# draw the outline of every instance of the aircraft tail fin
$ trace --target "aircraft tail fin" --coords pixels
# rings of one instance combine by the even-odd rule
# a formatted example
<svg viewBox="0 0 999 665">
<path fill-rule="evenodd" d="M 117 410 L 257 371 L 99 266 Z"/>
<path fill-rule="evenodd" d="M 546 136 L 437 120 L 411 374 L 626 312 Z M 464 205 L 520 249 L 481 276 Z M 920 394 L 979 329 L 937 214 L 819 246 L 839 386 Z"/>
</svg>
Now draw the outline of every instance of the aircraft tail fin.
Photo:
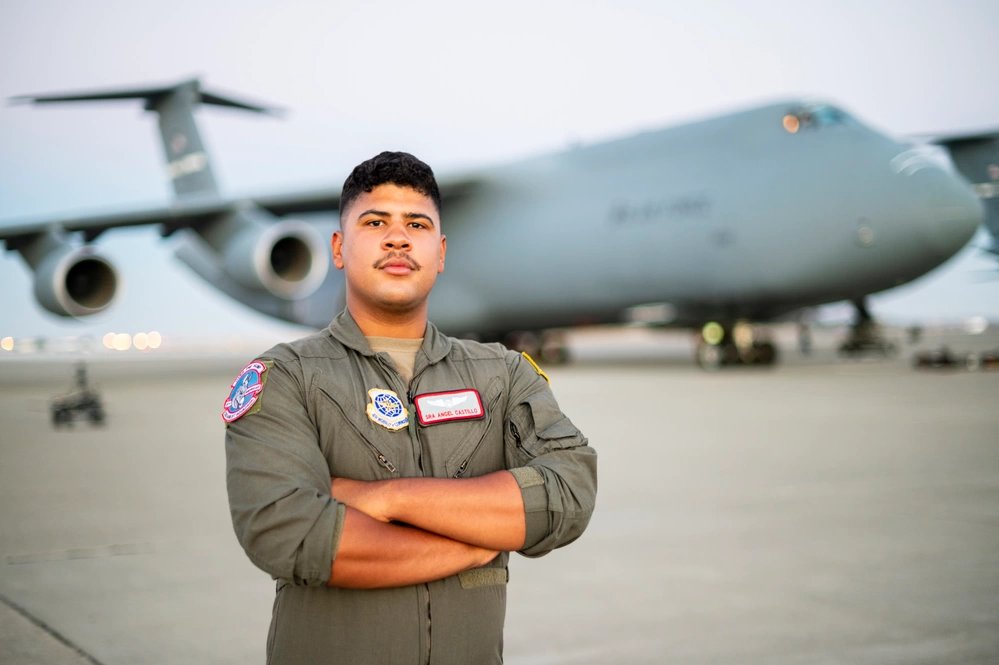
<svg viewBox="0 0 999 665">
<path fill-rule="evenodd" d="M 65 94 L 28 95 L 11 98 L 14 103 L 53 103 L 140 99 L 145 101 L 144 109 L 157 112 L 161 138 L 169 177 L 177 198 L 219 193 L 207 153 L 197 128 L 193 112 L 198 104 L 216 105 L 260 113 L 279 114 L 277 109 L 250 103 L 226 96 L 202 91 L 199 79 L 190 79 L 174 85 L 155 87 L 143 87 Z"/>
<path fill-rule="evenodd" d="M 949 152 L 956 168 L 969 180 L 981 199 L 985 210 L 985 225 L 991 236 L 991 244 L 985 250 L 999 257 L 999 130 L 976 133 L 937 137 L 932 142 L 945 147 Z"/>
</svg>

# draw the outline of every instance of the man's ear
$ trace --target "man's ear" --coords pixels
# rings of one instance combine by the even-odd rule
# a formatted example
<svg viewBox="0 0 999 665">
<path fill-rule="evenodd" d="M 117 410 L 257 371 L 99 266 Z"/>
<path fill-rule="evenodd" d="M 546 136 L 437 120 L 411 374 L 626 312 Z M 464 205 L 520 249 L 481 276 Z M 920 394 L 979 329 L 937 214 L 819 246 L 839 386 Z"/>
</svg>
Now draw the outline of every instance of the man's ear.
<svg viewBox="0 0 999 665">
<path fill-rule="evenodd" d="M 331 241 L 331 247 L 334 266 L 339 270 L 343 270 L 344 266 L 342 255 L 343 237 L 342 231 L 336 231 L 332 234 Z"/>
<path fill-rule="evenodd" d="M 446 236 L 442 235 L 441 238 L 441 244 L 439 265 L 437 273 L 442 273 L 444 272 L 446 252 L 447 249 Z"/>
</svg>

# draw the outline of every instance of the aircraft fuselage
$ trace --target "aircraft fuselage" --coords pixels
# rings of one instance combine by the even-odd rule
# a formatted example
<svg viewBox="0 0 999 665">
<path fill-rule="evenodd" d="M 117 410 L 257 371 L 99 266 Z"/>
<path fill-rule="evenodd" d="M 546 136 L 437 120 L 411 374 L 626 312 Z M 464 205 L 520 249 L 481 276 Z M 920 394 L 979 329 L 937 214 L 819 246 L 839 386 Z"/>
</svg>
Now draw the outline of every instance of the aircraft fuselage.
<svg viewBox="0 0 999 665">
<path fill-rule="evenodd" d="M 912 280 L 945 261 L 969 240 L 982 219 L 981 203 L 958 175 L 919 153 L 906 157 L 912 146 L 896 142 L 842 114 L 828 124 L 788 132 L 780 122 L 794 104 L 781 104 L 560 153 L 484 171 L 473 195 L 453 201 L 441 213 L 449 244 L 448 265 L 431 299 L 431 317 L 446 329 L 456 331 L 504 331 L 619 320 L 625 306 L 666 302 L 675 309 L 677 323 L 702 323 L 707 320 L 768 319 L 799 307 L 859 297 Z"/>
</svg>

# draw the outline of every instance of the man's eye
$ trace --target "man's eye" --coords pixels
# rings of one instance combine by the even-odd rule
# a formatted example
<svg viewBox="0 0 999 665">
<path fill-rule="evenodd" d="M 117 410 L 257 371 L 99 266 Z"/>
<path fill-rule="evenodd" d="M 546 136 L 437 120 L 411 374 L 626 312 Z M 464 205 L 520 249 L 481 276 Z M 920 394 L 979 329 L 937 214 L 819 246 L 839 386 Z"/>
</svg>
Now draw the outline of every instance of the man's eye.
<svg viewBox="0 0 999 665">
<path fill-rule="evenodd" d="M 374 219 L 373 220 L 369 220 L 365 222 L 366 227 L 367 226 L 380 226 L 383 224 L 382 220 Z"/>
</svg>

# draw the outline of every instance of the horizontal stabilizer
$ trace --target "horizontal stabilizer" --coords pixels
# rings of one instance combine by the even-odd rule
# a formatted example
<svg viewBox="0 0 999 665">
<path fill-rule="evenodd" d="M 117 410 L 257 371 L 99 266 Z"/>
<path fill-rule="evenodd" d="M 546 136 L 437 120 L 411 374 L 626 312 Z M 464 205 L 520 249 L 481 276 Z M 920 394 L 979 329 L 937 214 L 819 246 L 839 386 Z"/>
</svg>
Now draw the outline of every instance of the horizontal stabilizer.
<svg viewBox="0 0 999 665">
<path fill-rule="evenodd" d="M 64 93 L 29 95 L 23 95 L 10 98 L 11 103 L 51 103 L 140 99 L 146 101 L 146 109 L 151 110 L 163 98 L 185 87 L 192 89 L 195 103 L 222 106 L 279 116 L 283 111 L 279 108 L 265 106 L 237 99 L 233 97 L 210 92 L 202 91 L 199 79 L 190 79 L 173 85 L 153 87 L 138 87 L 74 93 Z"/>
<path fill-rule="evenodd" d="M 156 113 L 168 176 L 178 199 L 217 194 L 218 190 L 208 154 L 196 125 L 194 111 L 198 105 L 205 104 L 239 109 L 263 114 L 280 115 L 279 109 L 248 102 L 224 95 L 203 91 L 197 78 L 165 86 L 140 86 L 106 90 L 18 96 L 11 98 L 12 102 L 44 104 L 55 103 L 128 100 L 143 100 L 145 110 Z"/>
</svg>

